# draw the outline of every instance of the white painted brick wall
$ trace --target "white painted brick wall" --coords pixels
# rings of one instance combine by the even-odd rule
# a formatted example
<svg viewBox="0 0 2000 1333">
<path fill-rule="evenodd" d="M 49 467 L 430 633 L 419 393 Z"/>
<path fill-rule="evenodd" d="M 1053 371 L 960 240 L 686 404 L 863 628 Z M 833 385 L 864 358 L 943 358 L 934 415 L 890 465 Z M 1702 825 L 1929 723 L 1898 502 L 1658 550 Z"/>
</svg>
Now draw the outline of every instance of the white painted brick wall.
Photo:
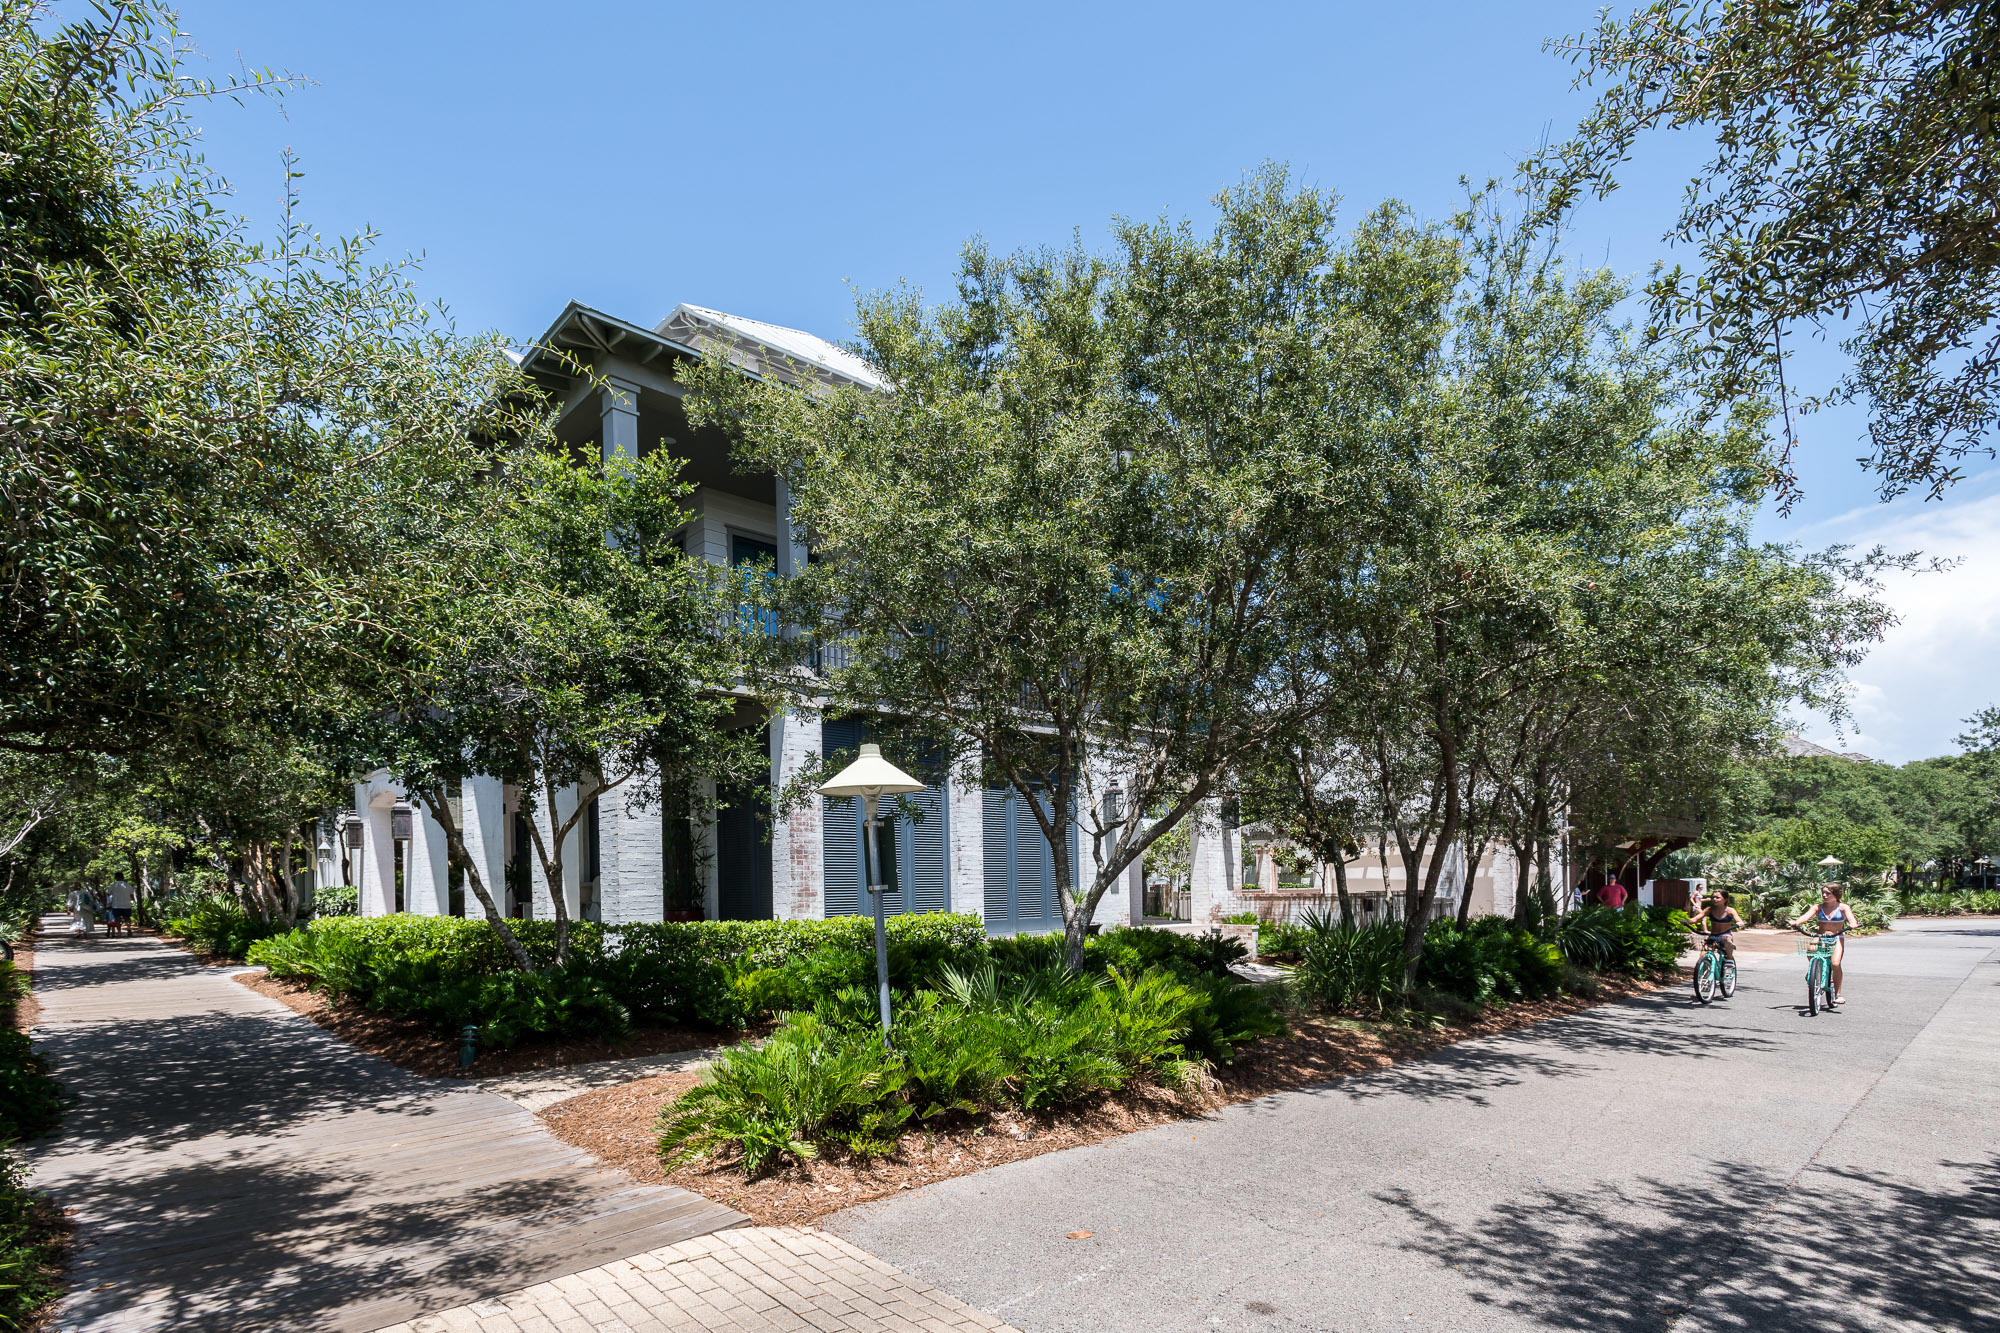
<svg viewBox="0 0 2000 1333">
<path fill-rule="evenodd" d="M 774 915 L 779 919 L 819 919 L 825 916 L 825 870 L 822 809 L 818 799 L 814 799 L 773 820 L 771 834 Z M 771 789 L 774 800 L 823 748 L 821 717 L 812 713 L 783 713 L 771 717 Z"/>
</svg>

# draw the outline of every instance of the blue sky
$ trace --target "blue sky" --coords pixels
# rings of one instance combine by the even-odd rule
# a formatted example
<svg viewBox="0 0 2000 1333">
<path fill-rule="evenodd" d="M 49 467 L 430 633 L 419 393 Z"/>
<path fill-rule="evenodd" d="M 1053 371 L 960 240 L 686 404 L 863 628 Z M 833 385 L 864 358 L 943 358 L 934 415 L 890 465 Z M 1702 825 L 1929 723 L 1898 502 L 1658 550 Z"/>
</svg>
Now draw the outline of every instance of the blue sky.
<svg viewBox="0 0 2000 1333">
<path fill-rule="evenodd" d="M 1460 201 L 1459 178 L 1501 175 L 1545 134 L 1565 134 L 1587 102 L 1542 40 L 1588 26 L 1598 2 L 1368 5 L 762 5 L 405 3 L 189 0 L 180 11 L 213 76 L 265 65 L 313 80 L 282 100 L 203 109 L 209 160 L 235 183 L 240 209 L 261 224 L 279 211 L 284 147 L 300 154 L 306 215 L 326 234 L 377 228 L 387 255 L 423 254 L 423 286 L 464 325 L 529 340 L 572 298 L 649 325 L 685 300 L 841 338 L 851 333 L 852 292 L 905 280 L 944 295 L 960 245 L 977 233 L 998 249 L 1100 237 L 1113 214 L 1204 216 L 1208 196 L 1267 158 L 1288 162 L 1303 179 L 1344 194 L 1351 216 L 1392 195 L 1433 216 Z M 2000 490 L 1992 471 L 1942 504 L 1879 506 L 1854 459 L 1860 422 L 1852 413 L 1805 422 L 1804 502 L 1790 519 L 1764 518 L 1769 538 L 1916 545 L 1963 561 L 1956 571 L 1892 586 L 1905 619 L 1856 674 L 1857 749 L 1896 761 L 1948 751 L 1961 717 L 2000 698 L 1990 665 L 2000 651 L 2000 566 L 1990 532 Z M 1574 252 L 1636 276 L 1667 252 L 1659 238 L 1702 154 L 1693 141 L 1651 140 L 1614 197 L 1580 217 Z M 1807 376 L 1836 364 L 1825 351 L 1808 351 Z M 1802 731 L 1829 741 L 1825 724 L 1805 718 Z"/>
</svg>

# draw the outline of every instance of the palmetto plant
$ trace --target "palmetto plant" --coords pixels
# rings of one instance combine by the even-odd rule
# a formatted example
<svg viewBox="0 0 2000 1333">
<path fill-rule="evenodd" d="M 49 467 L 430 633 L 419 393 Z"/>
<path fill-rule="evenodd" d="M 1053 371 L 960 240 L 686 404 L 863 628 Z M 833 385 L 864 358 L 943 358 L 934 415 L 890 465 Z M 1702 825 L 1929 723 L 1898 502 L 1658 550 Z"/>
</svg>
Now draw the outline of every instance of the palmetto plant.
<svg viewBox="0 0 2000 1333">
<path fill-rule="evenodd" d="M 659 1156 L 671 1168 L 731 1142 L 739 1146 L 745 1169 L 754 1175 L 788 1158 L 801 1161 L 818 1156 L 817 1140 L 831 1139 L 862 1155 L 891 1151 L 895 1133 L 911 1112 L 900 1096 L 906 1078 L 900 1059 L 885 1051 L 877 1035 L 833 1030 L 812 1014 L 801 1014 L 776 1033 L 761 1047 L 738 1047 L 715 1061 L 705 1081 L 668 1105 L 660 1120 Z"/>
</svg>

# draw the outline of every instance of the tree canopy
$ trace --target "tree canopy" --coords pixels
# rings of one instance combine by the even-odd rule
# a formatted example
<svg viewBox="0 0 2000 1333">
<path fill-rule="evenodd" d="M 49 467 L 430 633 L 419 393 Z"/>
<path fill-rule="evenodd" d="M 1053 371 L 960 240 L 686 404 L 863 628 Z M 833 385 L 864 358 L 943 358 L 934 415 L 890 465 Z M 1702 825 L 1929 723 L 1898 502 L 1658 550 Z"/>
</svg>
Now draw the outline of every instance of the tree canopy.
<svg viewBox="0 0 2000 1333">
<path fill-rule="evenodd" d="M 1885 498 L 1917 486 L 1935 497 L 1959 477 L 1965 458 L 1992 454 L 1991 432 L 2000 403 L 2000 257 L 1992 220 L 2000 210 L 2000 18 L 1990 0 L 1810 0 L 1785 4 L 1655 0 L 1622 18 L 1606 12 L 1595 29 L 1551 45 L 1579 65 L 1578 86 L 1598 89 L 1598 101 L 1572 141 L 1546 156 L 1560 183 L 1556 201 L 1616 188 L 1618 170 L 1646 131 L 1696 129 L 1714 134 L 1715 155 L 1690 185 L 1668 240 L 1693 246 L 1698 260 L 1659 272 L 1648 289 L 1656 322 L 1694 334 L 1714 403 L 1775 391 L 1787 415 L 1778 477 L 1790 495 L 1791 413 L 1854 400 L 1867 405 L 1871 452 L 1866 459 Z M 1801 336 L 1839 338 L 1852 366 L 1835 384 L 1804 394 L 1786 380 L 1787 343 Z"/>
</svg>

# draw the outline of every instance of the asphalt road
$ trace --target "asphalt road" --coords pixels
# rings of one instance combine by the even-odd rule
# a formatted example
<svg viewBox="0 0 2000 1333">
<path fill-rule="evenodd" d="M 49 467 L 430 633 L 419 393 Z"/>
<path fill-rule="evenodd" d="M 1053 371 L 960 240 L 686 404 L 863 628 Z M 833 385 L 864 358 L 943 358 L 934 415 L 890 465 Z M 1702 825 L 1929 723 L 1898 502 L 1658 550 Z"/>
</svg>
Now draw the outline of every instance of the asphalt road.
<svg viewBox="0 0 2000 1333">
<path fill-rule="evenodd" d="M 1747 957 L 1736 998 L 1704 1009 L 1676 990 L 1452 1048 L 1425 1061 L 1232 1108 L 1217 1116 L 1002 1167 L 838 1214 L 821 1223 L 907 1272 L 1025 1330 L 1559 1329 L 1597 1331 L 2000 1330 L 2000 920 L 1915 921 L 1849 949 L 1848 1007 L 1813 1019 L 1804 1012 L 1803 960 L 1789 954 Z"/>
</svg>

